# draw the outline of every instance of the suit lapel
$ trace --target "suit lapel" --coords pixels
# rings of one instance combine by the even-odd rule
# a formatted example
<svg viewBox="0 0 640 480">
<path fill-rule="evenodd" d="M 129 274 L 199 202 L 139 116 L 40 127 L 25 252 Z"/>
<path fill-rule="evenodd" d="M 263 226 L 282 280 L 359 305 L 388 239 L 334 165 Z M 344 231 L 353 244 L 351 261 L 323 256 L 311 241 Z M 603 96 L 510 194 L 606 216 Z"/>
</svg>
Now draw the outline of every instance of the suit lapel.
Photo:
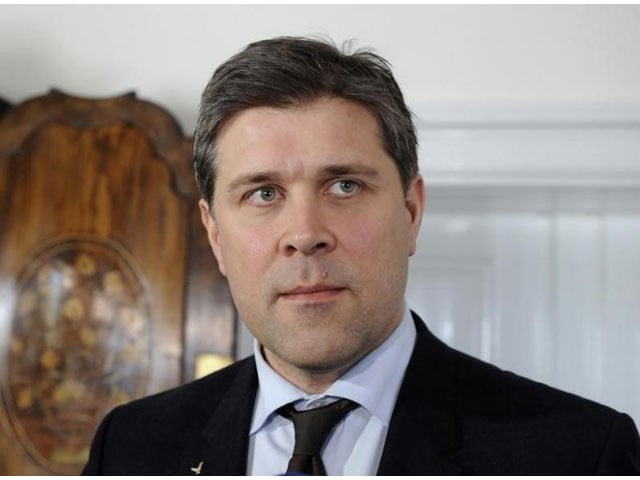
<svg viewBox="0 0 640 480">
<path fill-rule="evenodd" d="M 445 475 L 462 473 L 461 467 L 447 460 L 447 454 L 453 452 L 457 446 L 455 410 L 455 357 L 452 350 L 442 343 L 431 334 L 418 316 L 413 313 L 417 331 L 415 348 L 405 374 L 391 420 L 378 472 L 379 475 Z"/>
<path fill-rule="evenodd" d="M 377 475 L 445 475 L 462 473 L 462 468 L 448 459 L 449 454 L 455 453 L 458 441 L 456 433 L 455 402 L 455 353 L 431 334 L 418 316 L 414 314 L 417 333 L 415 348 L 405 374 L 391 420 Z M 182 475 L 199 474 L 246 475 L 249 434 L 258 382 L 254 359 L 250 358 L 244 361 L 226 392 L 215 407 L 201 432 L 186 440 L 182 461 L 184 468 Z"/>
<path fill-rule="evenodd" d="M 185 471 L 179 473 L 185 475 L 195 474 L 212 475 L 246 475 L 246 470 L 250 427 L 258 381 L 253 356 L 245 361 L 239 368 L 236 376 L 228 389 L 223 395 L 200 434 L 193 437 L 185 447 L 182 464 Z"/>
</svg>

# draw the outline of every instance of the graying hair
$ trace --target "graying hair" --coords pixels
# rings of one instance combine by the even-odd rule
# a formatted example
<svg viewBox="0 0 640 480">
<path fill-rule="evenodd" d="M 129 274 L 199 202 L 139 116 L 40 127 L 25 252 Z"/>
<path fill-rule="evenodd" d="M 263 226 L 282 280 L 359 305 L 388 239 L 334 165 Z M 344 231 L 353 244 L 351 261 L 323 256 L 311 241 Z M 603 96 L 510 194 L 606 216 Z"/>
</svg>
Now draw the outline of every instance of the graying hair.
<svg viewBox="0 0 640 480">
<path fill-rule="evenodd" d="M 216 137 L 223 124 L 236 113 L 254 107 L 287 107 L 305 104 L 323 97 L 338 97 L 355 102 L 367 108 L 378 120 L 385 150 L 396 164 L 404 190 L 418 173 L 417 142 L 415 127 L 401 91 L 391 72 L 390 64 L 382 57 L 370 51 L 360 50 L 351 53 L 344 51 L 325 41 L 301 37 L 278 37 L 252 43 L 218 67 L 203 92 L 194 138 L 194 166 L 197 183 L 204 199 L 212 204 L 216 175 Z"/>
</svg>

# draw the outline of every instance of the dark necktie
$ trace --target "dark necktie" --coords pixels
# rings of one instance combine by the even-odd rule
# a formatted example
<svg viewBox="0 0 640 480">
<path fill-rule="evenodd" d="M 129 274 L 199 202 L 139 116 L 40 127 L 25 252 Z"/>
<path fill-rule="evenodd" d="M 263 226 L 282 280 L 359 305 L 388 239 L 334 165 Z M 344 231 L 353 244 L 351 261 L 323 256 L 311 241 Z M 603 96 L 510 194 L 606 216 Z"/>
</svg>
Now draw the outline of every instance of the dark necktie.
<svg viewBox="0 0 640 480">
<path fill-rule="evenodd" d="M 358 404 L 347 399 L 343 399 L 322 407 L 304 411 L 297 411 L 291 403 L 277 410 L 280 415 L 291 420 L 294 424 L 295 434 L 295 442 L 293 454 L 288 465 L 287 473 L 298 473 L 314 475 L 327 475 L 321 457 L 321 451 L 329 435 L 338 423 L 352 410 L 358 407 Z"/>
</svg>

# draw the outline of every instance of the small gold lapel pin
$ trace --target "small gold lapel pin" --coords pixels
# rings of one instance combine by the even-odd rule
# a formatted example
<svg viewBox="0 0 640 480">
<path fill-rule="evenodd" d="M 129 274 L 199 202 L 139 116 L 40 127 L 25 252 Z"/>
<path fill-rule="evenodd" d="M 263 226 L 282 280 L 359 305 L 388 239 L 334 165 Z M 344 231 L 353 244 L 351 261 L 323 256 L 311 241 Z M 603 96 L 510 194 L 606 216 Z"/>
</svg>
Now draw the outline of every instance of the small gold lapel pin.
<svg viewBox="0 0 640 480">
<path fill-rule="evenodd" d="M 198 467 L 191 467 L 190 471 L 191 470 L 195 475 L 200 475 L 202 470 L 203 464 L 205 462 L 201 461 L 197 466 Z"/>
</svg>

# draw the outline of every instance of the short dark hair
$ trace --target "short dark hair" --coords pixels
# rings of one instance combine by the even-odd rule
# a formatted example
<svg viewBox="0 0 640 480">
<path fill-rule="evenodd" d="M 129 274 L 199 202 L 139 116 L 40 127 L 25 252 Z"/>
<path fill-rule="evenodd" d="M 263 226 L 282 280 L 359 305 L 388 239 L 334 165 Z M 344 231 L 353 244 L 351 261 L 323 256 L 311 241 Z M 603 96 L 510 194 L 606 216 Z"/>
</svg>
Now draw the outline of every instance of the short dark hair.
<svg viewBox="0 0 640 480">
<path fill-rule="evenodd" d="M 335 46 L 324 41 L 301 37 L 278 37 L 252 43 L 217 68 L 203 92 L 194 137 L 194 167 L 197 181 L 204 200 L 212 204 L 216 174 L 216 137 L 223 123 L 241 110 L 263 106 L 286 107 L 304 104 L 322 97 L 338 97 L 355 102 L 367 108 L 377 119 L 380 126 L 384 148 L 395 162 L 404 190 L 418 173 L 417 140 L 414 124 L 400 89 L 392 74 L 389 63 L 382 57 L 370 51 L 358 50 L 352 53 L 342 52 Z"/>
</svg>

